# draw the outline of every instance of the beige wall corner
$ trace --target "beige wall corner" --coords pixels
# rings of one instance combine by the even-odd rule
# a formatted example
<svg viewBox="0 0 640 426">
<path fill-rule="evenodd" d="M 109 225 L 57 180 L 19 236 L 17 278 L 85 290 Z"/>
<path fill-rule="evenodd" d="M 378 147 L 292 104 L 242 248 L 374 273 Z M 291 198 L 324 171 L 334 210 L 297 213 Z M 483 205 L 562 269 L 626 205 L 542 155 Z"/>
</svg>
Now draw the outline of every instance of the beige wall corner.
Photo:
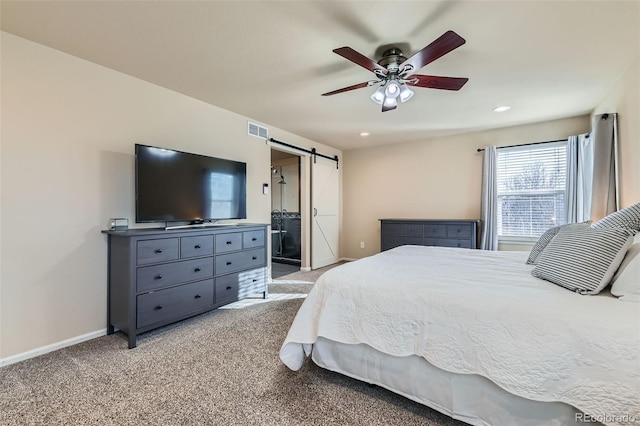
<svg viewBox="0 0 640 426">
<path fill-rule="evenodd" d="M 3 32 L 1 36 L 2 139 L 0 161 L 2 170 L 0 280 L 0 360 L 72 340 L 80 336 L 93 336 L 106 328 L 107 282 L 107 238 L 100 233 L 110 217 L 126 217 L 134 227 L 134 143 L 141 143 L 247 162 L 247 222 L 270 223 L 271 198 L 263 193 L 263 183 L 270 183 L 270 148 L 263 140 L 247 135 L 247 118 L 118 72 Z M 341 156 L 341 152 L 268 125 L 272 136 L 295 145 Z"/>
<path fill-rule="evenodd" d="M 605 98 L 595 109 L 593 114 L 610 113 L 618 113 L 619 147 L 620 204 L 622 208 L 640 202 L 640 57 L 618 82 Z"/>
<path fill-rule="evenodd" d="M 480 219 L 480 203 L 482 156 L 476 149 L 492 144 L 500 146 L 561 139 L 576 134 L 588 132 L 590 128 L 589 115 L 577 117 L 534 124 L 464 134 L 420 142 L 350 150 L 345 152 L 344 191 L 344 232 L 342 248 L 342 256 L 349 258 L 360 258 L 377 253 L 380 249 L 380 218 Z M 365 242 L 365 249 L 360 249 L 359 242 Z"/>
</svg>

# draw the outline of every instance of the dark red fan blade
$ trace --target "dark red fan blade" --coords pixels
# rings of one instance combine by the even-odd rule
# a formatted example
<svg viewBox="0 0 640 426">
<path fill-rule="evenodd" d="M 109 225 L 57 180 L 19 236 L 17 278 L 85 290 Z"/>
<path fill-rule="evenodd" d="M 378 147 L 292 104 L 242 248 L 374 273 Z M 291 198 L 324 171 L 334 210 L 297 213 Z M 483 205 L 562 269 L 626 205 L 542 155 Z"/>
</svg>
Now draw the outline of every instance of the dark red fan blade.
<svg viewBox="0 0 640 426">
<path fill-rule="evenodd" d="M 399 69 L 401 70 L 408 65 L 413 66 L 413 71 L 417 71 L 426 65 L 464 44 L 467 41 L 453 31 L 449 30 L 437 39 L 427 46 L 413 55 L 401 64 L 400 64 Z"/>
<path fill-rule="evenodd" d="M 388 106 L 383 102 L 382 108 L 382 112 L 384 112 L 395 109 L 397 108 L 397 104 L 392 106 Z"/>
<path fill-rule="evenodd" d="M 322 96 L 328 96 L 344 92 L 361 88 L 367 87 L 371 85 L 370 82 L 365 82 L 358 84 L 339 89 L 329 92 L 322 94 Z"/>
<path fill-rule="evenodd" d="M 387 74 L 387 69 L 383 67 L 373 60 L 363 55 L 349 47 L 345 46 L 340 48 L 334 49 L 333 52 L 363 67 L 372 72 L 377 69 L 381 71 L 385 74 Z"/>
<path fill-rule="evenodd" d="M 450 90 L 458 91 L 465 85 L 469 78 L 446 77 L 415 74 L 406 78 L 419 80 L 415 83 L 407 82 L 407 85 L 412 86 L 427 88 Z"/>
</svg>

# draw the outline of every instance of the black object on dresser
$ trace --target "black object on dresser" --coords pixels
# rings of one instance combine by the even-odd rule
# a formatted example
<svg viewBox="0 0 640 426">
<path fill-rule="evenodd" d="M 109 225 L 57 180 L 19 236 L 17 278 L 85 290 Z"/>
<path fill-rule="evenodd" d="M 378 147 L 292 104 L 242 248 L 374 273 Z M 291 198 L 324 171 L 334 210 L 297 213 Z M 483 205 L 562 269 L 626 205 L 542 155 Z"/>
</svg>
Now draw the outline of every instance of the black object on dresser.
<svg viewBox="0 0 640 426">
<path fill-rule="evenodd" d="M 108 235 L 108 280 L 107 333 L 111 335 L 116 327 L 128 335 L 129 348 L 135 348 L 138 334 L 208 311 L 257 293 L 263 293 L 263 297 L 267 298 L 267 249 L 267 225 L 255 224 L 235 225 L 172 230 L 156 229 L 132 229 L 123 232 L 113 231 L 102 231 Z"/>
<path fill-rule="evenodd" d="M 441 246 L 447 247 L 478 248 L 478 235 L 480 220 L 438 220 L 416 219 L 381 219 L 381 251 L 404 245 Z"/>
</svg>

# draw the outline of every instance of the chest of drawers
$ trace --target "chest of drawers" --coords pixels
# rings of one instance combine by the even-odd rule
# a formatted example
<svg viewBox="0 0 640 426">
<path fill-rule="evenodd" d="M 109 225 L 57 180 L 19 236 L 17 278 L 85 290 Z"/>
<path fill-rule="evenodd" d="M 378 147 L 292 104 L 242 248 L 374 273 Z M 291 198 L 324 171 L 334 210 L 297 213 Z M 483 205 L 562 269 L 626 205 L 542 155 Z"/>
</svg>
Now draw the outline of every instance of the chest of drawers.
<svg viewBox="0 0 640 426">
<path fill-rule="evenodd" d="M 404 245 L 440 246 L 449 247 L 471 248 L 476 249 L 478 245 L 479 220 L 437 220 L 415 219 L 381 219 L 381 251 Z"/>
<path fill-rule="evenodd" d="M 178 230 L 149 229 L 129 230 L 124 232 L 104 231 L 108 236 L 108 304 L 107 332 L 112 335 L 116 328 L 127 334 L 130 348 L 134 348 L 139 334 L 216 308 L 260 292 L 266 299 L 267 293 L 267 253 L 266 249 L 267 225 L 238 225 L 232 226 Z"/>
</svg>

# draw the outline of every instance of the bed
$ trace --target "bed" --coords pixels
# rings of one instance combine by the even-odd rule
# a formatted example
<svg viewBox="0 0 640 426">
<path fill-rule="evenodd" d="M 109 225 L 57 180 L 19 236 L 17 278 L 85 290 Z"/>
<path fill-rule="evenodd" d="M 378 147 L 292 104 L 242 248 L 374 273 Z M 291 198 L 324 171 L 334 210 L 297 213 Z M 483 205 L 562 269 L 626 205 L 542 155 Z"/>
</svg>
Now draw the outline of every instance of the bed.
<svg viewBox="0 0 640 426">
<path fill-rule="evenodd" d="M 385 252 L 336 267 L 321 276 L 297 313 L 280 351 L 280 360 L 292 370 L 300 370 L 307 355 L 319 366 L 386 388 L 462 421 L 476 425 L 552 425 L 583 424 L 587 421 L 613 425 L 640 424 L 640 303 L 622 301 L 605 291 L 593 296 L 579 294 L 531 275 L 534 265 L 525 264 L 529 253 L 487 251 L 440 247 L 402 246 Z"/>
</svg>

